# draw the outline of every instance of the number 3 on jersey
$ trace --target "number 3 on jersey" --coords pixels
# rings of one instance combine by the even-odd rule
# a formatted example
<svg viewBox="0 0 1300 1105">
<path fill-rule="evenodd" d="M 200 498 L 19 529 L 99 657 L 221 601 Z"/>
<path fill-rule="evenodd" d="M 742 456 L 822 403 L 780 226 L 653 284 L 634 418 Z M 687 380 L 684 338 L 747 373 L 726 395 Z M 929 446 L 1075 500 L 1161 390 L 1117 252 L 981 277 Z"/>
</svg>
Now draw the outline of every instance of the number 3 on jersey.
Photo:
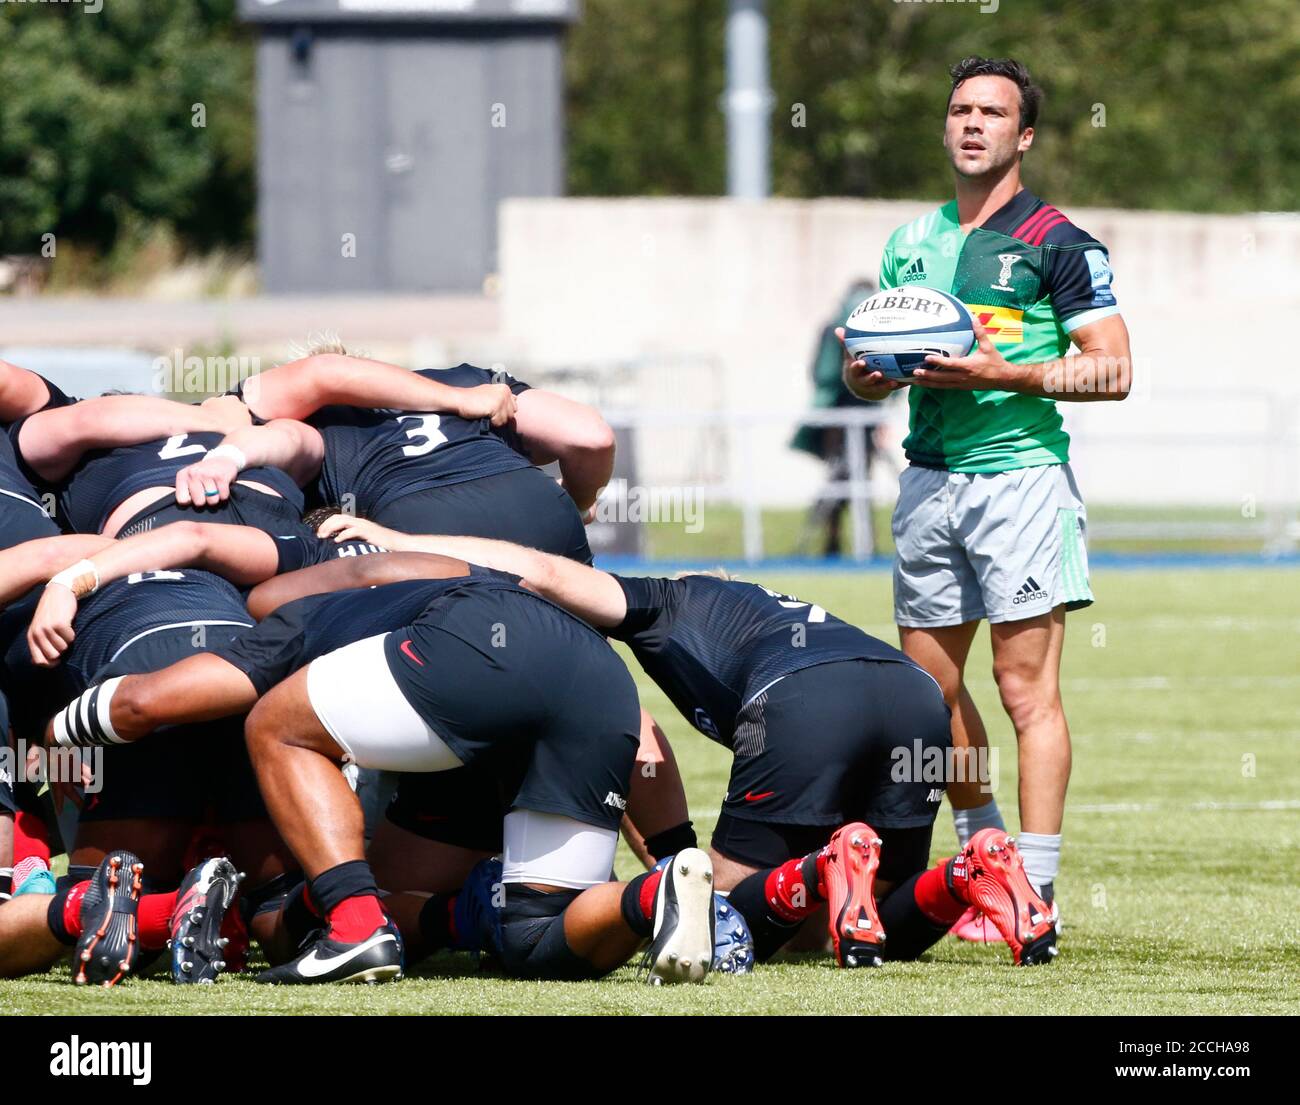
<svg viewBox="0 0 1300 1105">
<path fill-rule="evenodd" d="M 398 421 L 403 422 L 410 420 L 417 424 L 405 429 L 405 436 L 420 443 L 402 447 L 403 456 L 416 457 L 426 455 L 445 443 L 447 439 L 440 429 L 440 416 L 436 414 L 404 414 L 399 416 Z"/>
</svg>

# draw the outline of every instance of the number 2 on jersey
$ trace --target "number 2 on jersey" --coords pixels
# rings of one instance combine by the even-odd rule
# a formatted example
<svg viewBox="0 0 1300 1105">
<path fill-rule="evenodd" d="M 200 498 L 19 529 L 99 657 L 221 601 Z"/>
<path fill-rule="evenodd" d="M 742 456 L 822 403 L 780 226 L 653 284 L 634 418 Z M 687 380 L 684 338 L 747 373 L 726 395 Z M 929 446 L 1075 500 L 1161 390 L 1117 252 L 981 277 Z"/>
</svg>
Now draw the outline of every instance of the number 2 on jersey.
<svg viewBox="0 0 1300 1105">
<path fill-rule="evenodd" d="M 184 444 L 188 435 L 183 433 L 169 437 L 158 454 L 160 459 L 169 460 L 191 455 L 205 455 L 208 449 L 203 444 L 197 443 L 188 445 Z"/>
</svg>

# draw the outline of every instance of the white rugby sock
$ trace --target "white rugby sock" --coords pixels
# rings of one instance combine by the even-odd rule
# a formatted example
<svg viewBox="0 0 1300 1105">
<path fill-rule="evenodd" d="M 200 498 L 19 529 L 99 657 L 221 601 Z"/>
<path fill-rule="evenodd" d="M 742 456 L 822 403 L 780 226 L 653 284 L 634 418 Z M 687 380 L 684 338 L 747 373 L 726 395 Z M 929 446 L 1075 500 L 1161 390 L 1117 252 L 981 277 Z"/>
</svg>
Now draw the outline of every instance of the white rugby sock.
<svg viewBox="0 0 1300 1105">
<path fill-rule="evenodd" d="M 1024 862 L 1026 876 L 1032 885 L 1041 893 L 1043 887 L 1052 883 L 1058 874 L 1062 838 L 1061 834 L 1041 834 L 1022 832 L 1016 836 L 1016 843 Z"/>
<path fill-rule="evenodd" d="M 964 848 L 974 834 L 991 826 L 1005 831 L 1005 825 L 995 799 L 991 799 L 984 805 L 967 809 L 953 809 L 953 819 L 959 848 Z"/>
</svg>

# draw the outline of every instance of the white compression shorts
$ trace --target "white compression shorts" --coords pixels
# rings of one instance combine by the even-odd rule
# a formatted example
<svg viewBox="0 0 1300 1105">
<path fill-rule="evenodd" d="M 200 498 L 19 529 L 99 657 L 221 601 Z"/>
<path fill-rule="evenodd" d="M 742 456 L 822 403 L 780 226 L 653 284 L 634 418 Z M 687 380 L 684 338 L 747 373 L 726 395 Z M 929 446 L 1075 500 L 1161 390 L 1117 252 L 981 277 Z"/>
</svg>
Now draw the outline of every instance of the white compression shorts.
<svg viewBox="0 0 1300 1105">
<path fill-rule="evenodd" d="M 505 816 L 504 829 L 503 884 L 533 883 L 581 890 L 610 881 L 618 837 L 617 830 L 599 828 L 559 814 L 516 809 Z"/>
<path fill-rule="evenodd" d="M 407 701 L 391 673 L 384 651 L 385 633 L 352 643 L 312 661 L 307 670 L 307 693 L 311 705 L 319 720 L 345 753 L 347 760 L 361 767 L 404 772 L 436 772 L 462 767 L 462 762 Z"/>
</svg>

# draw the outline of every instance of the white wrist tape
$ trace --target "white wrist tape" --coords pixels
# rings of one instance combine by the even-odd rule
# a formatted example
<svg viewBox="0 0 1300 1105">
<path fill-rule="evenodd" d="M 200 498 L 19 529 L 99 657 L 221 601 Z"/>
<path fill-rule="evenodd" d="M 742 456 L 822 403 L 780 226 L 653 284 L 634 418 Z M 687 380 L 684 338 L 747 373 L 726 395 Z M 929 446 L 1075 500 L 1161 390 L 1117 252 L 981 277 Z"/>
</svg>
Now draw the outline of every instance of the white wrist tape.
<svg viewBox="0 0 1300 1105">
<path fill-rule="evenodd" d="M 225 457 L 234 461 L 239 471 L 243 471 L 248 465 L 246 454 L 235 445 L 227 443 L 222 443 L 215 447 L 207 453 L 207 457 Z"/>
<path fill-rule="evenodd" d="M 127 742 L 118 736 L 111 723 L 111 704 L 113 696 L 124 676 L 117 676 L 90 688 L 76 698 L 55 717 L 53 726 L 54 740 L 60 747 L 123 744 Z"/>
<path fill-rule="evenodd" d="M 99 589 L 101 581 L 97 567 L 91 560 L 83 559 L 58 573 L 49 580 L 47 585 L 56 584 L 67 588 L 77 597 L 95 593 Z"/>
</svg>

